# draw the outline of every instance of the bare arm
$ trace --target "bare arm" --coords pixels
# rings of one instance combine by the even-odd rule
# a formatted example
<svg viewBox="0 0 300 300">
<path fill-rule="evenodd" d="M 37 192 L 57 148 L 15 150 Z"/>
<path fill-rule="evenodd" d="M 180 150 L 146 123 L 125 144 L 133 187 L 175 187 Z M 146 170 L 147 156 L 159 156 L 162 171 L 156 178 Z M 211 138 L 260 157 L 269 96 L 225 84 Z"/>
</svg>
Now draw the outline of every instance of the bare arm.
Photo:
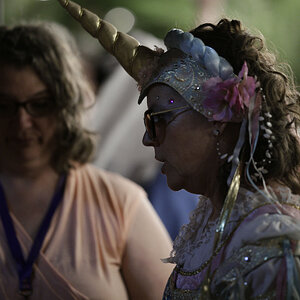
<svg viewBox="0 0 300 300">
<path fill-rule="evenodd" d="M 129 294 L 131 300 L 153 300 L 162 299 L 163 292 L 168 278 L 175 265 L 162 263 L 160 259 L 168 257 L 171 249 L 171 241 L 167 232 L 163 226 L 159 218 L 156 214 L 150 203 L 143 201 L 136 213 L 135 219 L 132 223 L 130 228 L 124 256 L 122 266 L 122 272 Z"/>
</svg>

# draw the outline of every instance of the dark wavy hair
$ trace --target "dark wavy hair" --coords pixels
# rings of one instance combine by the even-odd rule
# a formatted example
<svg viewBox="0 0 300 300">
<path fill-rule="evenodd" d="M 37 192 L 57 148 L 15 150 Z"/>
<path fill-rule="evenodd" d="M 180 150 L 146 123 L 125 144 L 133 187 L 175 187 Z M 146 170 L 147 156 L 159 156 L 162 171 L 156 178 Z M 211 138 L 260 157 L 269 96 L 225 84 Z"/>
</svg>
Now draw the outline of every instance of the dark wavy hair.
<svg viewBox="0 0 300 300">
<path fill-rule="evenodd" d="M 240 21 L 234 20 L 223 19 L 216 25 L 208 23 L 199 26 L 191 31 L 193 35 L 201 39 L 207 45 L 216 50 L 219 55 L 227 59 L 233 67 L 235 74 L 238 74 L 241 69 L 244 62 L 247 62 L 249 70 L 249 75 L 256 76 L 260 84 L 265 97 L 262 103 L 262 114 L 269 112 L 272 116 L 271 120 L 272 130 L 274 137 L 271 160 L 266 161 L 266 151 L 269 145 L 267 139 L 263 137 L 263 133 L 260 134 L 255 152 L 254 159 L 258 164 L 262 165 L 267 164 L 268 173 L 264 175 L 265 179 L 272 179 L 282 183 L 290 187 L 293 192 L 300 194 L 300 155 L 299 136 L 297 139 L 297 128 L 299 131 L 300 119 L 300 96 L 295 86 L 292 71 L 288 65 L 278 63 L 275 55 L 266 48 L 264 40 L 262 36 L 254 36 L 243 28 Z M 244 156 L 249 157 L 250 150 L 248 145 L 244 151 Z"/>
<path fill-rule="evenodd" d="M 54 169 L 58 172 L 66 171 L 75 164 L 73 162 L 82 163 L 87 162 L 90 158 L 94 149 L 94 145 L 91 133 L 84 129 L 81 123 L 81 114 L 86 104 L 91 104 L 94 100 L 94 94 L 88 80 L 83 71 L 82 60 L 75 42 L 66 29 L 55 23 L 38 22 L 18 25 L 11 28 L 4 26 L 0 26 L 0 63 L 5 64 L 10 64 L 16 67 L 20 67 L 28 66 L 32 67 L 40 78 L 45 84 L 49 90 L 57 108 L 57 121 L 56 144 L 51 163 Z"/>
</svg>

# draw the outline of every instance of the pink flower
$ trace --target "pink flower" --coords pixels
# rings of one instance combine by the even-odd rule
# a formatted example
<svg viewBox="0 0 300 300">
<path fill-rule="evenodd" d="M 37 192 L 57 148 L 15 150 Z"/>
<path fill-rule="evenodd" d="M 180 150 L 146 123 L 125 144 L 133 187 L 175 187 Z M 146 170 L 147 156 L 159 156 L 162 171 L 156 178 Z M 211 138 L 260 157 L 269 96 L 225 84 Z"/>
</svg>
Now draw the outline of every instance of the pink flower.
<svg viewBox="0 0 300 300">
<path fill-rule="evenodd" d="M 236 122 L 240 121 L 245 113 L 249 105 L 250 98 L 255 94 L 256 82 L 255 78 L 251 76 L 248 76 L 248 69 L 245 61 L 238 77 L 228 79 L 224 81 L 219 77 L 215 77 L 208 80 L 203 84 L 203 90 L 206 96 L 203 102 L 203 107 L 207 112 L 211 112 L 212 114 L 210 118 L 212 120 L 224 122 L 230 122 L 228 121 Z"/>
</svg>

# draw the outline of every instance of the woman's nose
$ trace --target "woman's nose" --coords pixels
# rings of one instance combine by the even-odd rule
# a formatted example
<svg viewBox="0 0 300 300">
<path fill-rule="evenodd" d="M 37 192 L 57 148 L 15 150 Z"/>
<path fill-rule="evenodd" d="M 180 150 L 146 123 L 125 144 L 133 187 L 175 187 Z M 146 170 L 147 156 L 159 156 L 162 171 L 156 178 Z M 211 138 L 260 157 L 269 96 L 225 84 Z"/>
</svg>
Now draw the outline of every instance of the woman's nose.
<svg viewBox="0 0 300 300">
<path fill-rule="evenodd" d="M 157 141 L 150 138 L 149 133 L 148 135 L 147 131 L 145 131 L 142 141 L 143 145 L 146 146 L 157 146 Z"/>
<path fill-rule="evenodd" d="M 19 107 L 18 111 L 16 115 L 17 120 L 20 128 L 23 129 L 24 129 L 28 128 L 32 126 L 32 118 L 25 109 L 24 107 Z"/>
</svg>

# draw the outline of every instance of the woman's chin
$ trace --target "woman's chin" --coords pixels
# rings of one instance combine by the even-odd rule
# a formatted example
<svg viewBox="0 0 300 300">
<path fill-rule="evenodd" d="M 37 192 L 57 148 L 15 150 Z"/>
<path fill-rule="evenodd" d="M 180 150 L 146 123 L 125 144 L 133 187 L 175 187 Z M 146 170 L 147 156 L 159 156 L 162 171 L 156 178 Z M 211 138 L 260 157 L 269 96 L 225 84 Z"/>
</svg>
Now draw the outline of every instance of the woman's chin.
<svg viewBox="0 0 300 300">
<path fill-rule="evenodd" d="M 183 186 L 183 182 L 182 178 L 181 178 L 178 176 L 174 176 L 167 174 L 166 173 L 168 187 L 172 190 L 174 191 L 178 191 L 184 188 Z"/>
</svg>

